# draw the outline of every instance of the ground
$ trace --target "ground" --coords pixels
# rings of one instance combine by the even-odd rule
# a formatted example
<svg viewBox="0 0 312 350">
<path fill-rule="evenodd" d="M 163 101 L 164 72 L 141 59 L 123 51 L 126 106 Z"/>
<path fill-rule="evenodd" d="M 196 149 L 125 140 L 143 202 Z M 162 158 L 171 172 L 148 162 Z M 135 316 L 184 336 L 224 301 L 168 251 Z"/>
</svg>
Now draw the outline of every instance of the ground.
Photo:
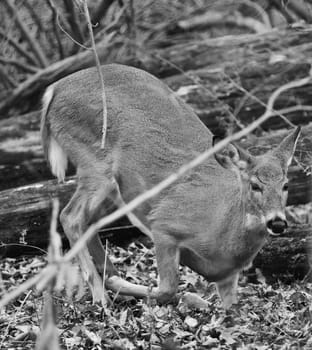
<svg viewBox="0 0 312 350">
<path fill-rule="evenodd" d="M 300 282 L 287 285 L 280 283 L 269 285 L 261 278 L 258 284 L 247 283 L 245 278 L 241 277 L 238 291 L 240 303 L 226 312 L 221 308 L 220 301 L 212 284 L 208 285 L 201 277 L 185 268 L 181 268 L 181 278 L 180 291 L 184 296 L 186 292 L 196 293 L 208 301 L 208 309 L 197 309 L 193 303 L 181 301 L 175 305 L 159 306 L 152 300 L 121 299 L 111 294 L 112 304 L 104 308 L 98 304 L 93 305 L 89 290 L 84 286 L 71 297 L 63 291 L 54 294 L 54 302 L 57 315 L 57 325 L 62 348 L 71 350 L 88 349 L 172 349 L 224 349 L 312 349 L 312 283 Z M 35 289 L 22 294 L 19 300 L 7 306 L 0 314 L 0 349 L 33 349 L 36 337 L 40 332 L 42 317 L 43 295 Z M 126 277 L 137 283 L 151 284 L 157 277 L 153 251 L 139 244 L 132 244 L 127 251 L 113 247 L 111 254 L 115 263 Z M 2 279 L 1 284 L 1 294 L 7 293 L 46 265 L 45 257 L 36 256 L 31 258 L 5 259 L 1 262 Z"/>
</svg>

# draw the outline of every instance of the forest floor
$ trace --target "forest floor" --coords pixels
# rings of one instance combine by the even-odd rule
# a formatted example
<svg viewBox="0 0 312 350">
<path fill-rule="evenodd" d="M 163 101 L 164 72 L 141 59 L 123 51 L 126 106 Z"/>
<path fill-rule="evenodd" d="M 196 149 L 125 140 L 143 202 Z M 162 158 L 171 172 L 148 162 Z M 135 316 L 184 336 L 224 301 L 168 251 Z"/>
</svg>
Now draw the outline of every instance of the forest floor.
<svg viewBox="0 0 312 350">
<path fill-rule="evenodd" d="M 196 293 L 208 302 L 208 308 L 200 309 L 182 300 L 176 305 L 159 306 L 152 300 L 140 300 L 111 296 L 113 301 L 111 305 L 105 308 L 97 304 L 92 304 L 92 298 L 86 286 L 79 293 L 83 298 L 69 297 L 64 291 L 53 295 L 56 308 L 60 341 L 63 349 L 73 350 L 84 349 L 242 349 L 312 349 L 312 283 L 300 282 L 287 285 L 280 283 L 268 285 L 263 277 L 258 284 L 247 283 L 243 276 L 240 280 L 238 291 L 239 303 L 226 312 L 222 308 L 213 284 L 209 284 L 201 277 L 186 268 L 181 268 L 180 292 L 185 295 L 186 292 Z M 0 312 L 0 349 L 33 349 L 42 322 L 43 294 L 34 289 L 24 293 L 19 299 Z M 113 260 L 125 277 L 131 278 L 133 282 L 149 285 L 156 280 L 156 267 L 153 250 L 133 242 L 127 251 L 120 248 L 113 248 Z M 4 259 L 0 262 L 0 268 L 2 273 L 1 296 L 15 288 L 21 283 L 39 271 L 47 263 L 44 257 L 37 256 L 32 258 Z"/>
</svg>

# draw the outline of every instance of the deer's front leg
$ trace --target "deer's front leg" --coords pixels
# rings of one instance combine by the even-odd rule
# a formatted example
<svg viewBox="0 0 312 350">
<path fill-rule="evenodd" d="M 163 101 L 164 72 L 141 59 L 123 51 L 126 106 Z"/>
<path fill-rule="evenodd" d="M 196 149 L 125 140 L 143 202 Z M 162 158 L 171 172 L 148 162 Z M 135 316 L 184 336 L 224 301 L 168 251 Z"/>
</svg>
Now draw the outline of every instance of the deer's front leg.
<svg viewBox="0 0 312 350">
<path fill-rule="evenodd" d="M 159 282 L 157 287 L 149 288 L 147 286 L 137 285 L 129 282 L 115 275 L 109 277 L 106 281 L 106 287 L 122 295 L 129 295 L 137 297 L 149 297 L 157 299 L 161 303 L 166 303 L 172 300 L 176 294 L 179 282 L 179 250 L 176 244 L 169 237 L 161 236 L 154 241 L 155 245 L 157 265 L 158 266 Z"/>
<path fill-rule="evenodd" d="M 222 301 L 223 306 L 226 310 L 230 308 L 232 304 L 236 304 L 237 302 L 237 287 L 239 275 L 239 273 L 236 273 L 216 283 L 218 293 Z"/>
<path fill-rule="evenodd" d="M 171 238 L 166 235 L 161 234 L 154 240 L 155 246 L 156 256 L 159 278 L 158 286 L 155 292 L 155 296 L 157 300 L 161 303 L 166 303 L 173 299 L 176 295 L 179 283 L 179 265 L 180 255 L 178 247 L 175 241 Z"/>
</svg>

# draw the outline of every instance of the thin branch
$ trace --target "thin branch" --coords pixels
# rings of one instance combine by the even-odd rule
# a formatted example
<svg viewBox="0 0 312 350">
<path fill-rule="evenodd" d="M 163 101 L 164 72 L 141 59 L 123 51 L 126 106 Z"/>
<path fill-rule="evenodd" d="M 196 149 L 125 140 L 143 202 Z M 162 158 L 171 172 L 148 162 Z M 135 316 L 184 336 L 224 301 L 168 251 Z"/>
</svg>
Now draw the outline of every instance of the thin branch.
<svg viewBox="0 0 312 350">
<path fill-rule="evenodd" d="M 157 195 L 163 190 L 169 186 L 186 173 L 199 165 L 214 154 L 227 146 L 230 142 L 239 140 L 254 130 L 265 121 L 272 116 L 274 103 L 279 95 L 287 90 L 305 85 L 311 82 L 311 74 L 308 77 L 288 83 L 275 90 L 270 97 L 264 114 L 244 129 L 224 139 L 195 158 L 195 159 L 179 168 L 176 173 L 171 175 L 149 190 L 138 196 L 127 204 L 106 217 L 91 225 L 85 233 L 79 239 L 58 263 L 66 263 L 72 260 L 80 251 L 86 247 L 88 241 L 95 235 L 98 230 L 125 215 L 131 212 L 137 207 L 149 199 Z M 55 276 L 58 271 L 57 264 L 46 266 L 41 272 L 12 291 L 4 295 L 0 302 L 0 310 L 9 303 L 20 295 L 43 279 L 48 281 Z M 297 110 L 302 109 L 299 105 Z"/>
<path fill-rule="evenodd" d="M 99 77 L 101 89 L 102 107 L 102 120 L 103 118 L 102 125 L 102 135 L 101 148 L 104 149 L 107 127 L 107 108 L 106 97 L 104 79 L 102 72 L 100 63 L 96 48 L 95 42 L 93 34 L 91 21 L 89 12 L 88 7 L 87 0 L 84 0 L 83 3 L 84 12 L 86 17 L 88 27 L 90 35 L 92 47 L 93 50 Z"/>
<path fill-rule="evenodd" d="M 74 53 L 75 53 L 80 49 L 78 48 L 82 48 L 86 50 L 92 50 L 92 48 L 90 48 L 84 45 L 78 41 L 73 37 L 71 35 L 62 25 L 60 22 L 59 18 L 59 14 L 57 12 L 57 15 L 56 20 L 58 25 L 61 30 L 73 43 L 77 45 L 78 46 L 74 46 L 73 54 Z"/>
<path fill-rule="evenodd" d="M 79 23 L 76 12 L 73 0 L 63 0 L 64 5 L 67 13 L 67 20 L 70 26 L 71 30 L 71 37 L 73 37 L 75 42 L 80 42 L 81 44 L 83 43 L 85 39 L 83 33 L 81 29 L 81 25 L 77 24 Z M 79 47 L 74 47 L 74 53 L 78 51 Z"/>
<path fill-rule="evenodd" d="M 258 12 L 262 18 L 262 20 L 265 25 L 268 29 L 272 29 L 271 21 L 270 20 L 269 16 L 263 7 L 256 2 L 249 0 L 242 0 L 241 3 L 250 7 L 251 8 L 252 8 Z"/>
<path fill-rule="evenodd" d="M 231 120 L 238 128 L 242 129 L 245 127 L 239 119 L 233 114 L 225 103 L 221 101 L 218 97 L 213 94 L 211 90 L 207 88 L 204 84 L 202 84 L 199 78 L 199 77 L 191 75 L 190 73 L 186 72 L 180 67 L 172 62 L 161 56 L 155 53 L 151 53 L 149 54 L 160 60 L 164 62 L 178 71 L 184 76 L 189 79 L 197 85 L 201 87 L 204 91 L 208 93 L 210 97 L 211 97 L 216 101 L 218 102 L 220 106 L 225 106 L 226 110 L 227 113 Z M 137 49 L 142 50 L 142 48 L 138 46 L 137 45 Z"/>
<path fill-rule="evenodd" d="M 40 63 L 42 67 L 44 67 L 48 66 L 48 60 L 44 52 L 35 38 L 29 31 L 29 30 L 21 18 L 19 14 L 18 10 L 12 1 L 8 0 L 5 0 L 5 4 L 11 13 L 15 20 L 17 25 L 19 28 L 23 36 L 28 43 L 36 57 Z"/>
<path fill-rule="evenodd" d="M 52 204 L 53 205 L 51 222 L 50 227 L 50 241 L 48 255 L 48 259 L 50 263 L 53 263 L 59 260 L 61 253 L 62 244 L 60 236 L 58 232 L 57 231 L 57 225 L 58 221 L 59 209 L 60 204 L 58 199 L 53 199 Z"/>
<path fill-rule="evenodd" d="M 0 37 L 3 37 L 11 46 L 15 48 L 18 53 L 19 53 L 24 57 L 31 63 L 36 66 L 38 64 L 34 57 L 28 53 L 28 51 L 21 46 L 16 40 L 10 37 L 0 28 Z"/>
<path fill-rule="evenodd" d="M 60 58 L 64 59 L 64 52 L 62 42 L 60 37 L 59 26 L 60 28 L 59 23 L 58 12 L 56 7 L 53 1 L 52 0 L 48 0 L 48 5 L 50 8 L 52 13 L 52 17 L 53 27 L 59 50 L 60 56 Z"/>
<path fill-rule="evenodd" d="M 245 95 L 243 99 L 243 102 L 240 103 L 239 107 L 240 108 L 235 111 L 236 113 L 236 115 L 243 106 L 243 103 L 245 103 L 248 97 L 254 100 L 264 107 L 266 107 L 266 104 L 252 93 L 247 90 L 238 84 L 228 75 L 223 71 L 223 75 L 233 83 L 233 85 L 241 91 L 245 93 Z M 285 123 L 291 126 L 294 126 L 294 124 L 292 123 L 281 113 L 279 111 L 273 110 L 275 116 L 279 116 Z"/>
<path fill-rule="evenodd" d="M 0 63 L 1 63 L 5 65 L 11 65 L 16 67 L 26 72 L 31 73 L 36 73 L 38 72 L 38 68 L 34 66 L 26 64 L 20 61 L 15 59 L 11 59 L 3 57 L 0 56 Z"/>
</svg>

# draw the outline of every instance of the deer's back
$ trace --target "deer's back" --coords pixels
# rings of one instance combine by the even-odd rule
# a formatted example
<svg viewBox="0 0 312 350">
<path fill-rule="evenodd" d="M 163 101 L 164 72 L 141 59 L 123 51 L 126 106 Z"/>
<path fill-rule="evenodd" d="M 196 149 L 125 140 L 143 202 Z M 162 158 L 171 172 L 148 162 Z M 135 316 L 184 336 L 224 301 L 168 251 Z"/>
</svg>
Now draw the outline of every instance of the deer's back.
<svg viewBox="0 0 312 350">
<path fill-rule="evenodd" d="M 51 131 L 75 165 L 82 171 L 97 173 L 103 164 L 109 165 L 118 181 L 124 200 L 128 201 L 159 182 L 200 153 L 212 146 L 212 135 L 192 110 L 158 79 L 147 73 L 134 68 L 113 64 L 102 67 L 105 85 L 108 114 L 108 129 L 104 151 L 100 147 L 102 132 L 102 102 L 97 70 L 93 68 L 80 71 L 57 82 L 54 87 L 54 96 L 47 118 Z M 202 188 L 201 193 L 207 198 L 203 204 L 211 206 L 211 202 L 228 202 L 226 187 L 233 187 L 234 175 L 219 166 L 213 157 L 178 181 L 183 189 L 185 184 Z M 159 198 L 175 196 L 179 187 L 175 185 L 162 193 Z M 198 197 L 188 194 L 187 202 L 196 210 Z"/>
</svg>

